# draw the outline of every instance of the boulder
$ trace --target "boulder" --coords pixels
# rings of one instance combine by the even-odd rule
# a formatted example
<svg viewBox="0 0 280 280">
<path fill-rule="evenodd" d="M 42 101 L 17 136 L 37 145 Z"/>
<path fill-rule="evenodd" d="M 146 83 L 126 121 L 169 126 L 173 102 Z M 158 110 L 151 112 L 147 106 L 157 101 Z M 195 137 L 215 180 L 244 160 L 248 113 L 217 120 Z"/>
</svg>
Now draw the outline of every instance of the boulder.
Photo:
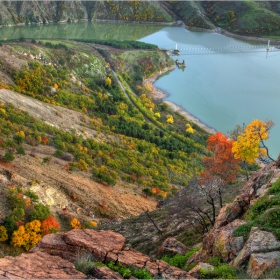
<svg viewBox="0 0 280 280">
<path fill-rule="evenodd" d="M 118 262 L 120 262 L 125 266 L 133 266 L 141 269 L 145 267 L 146 262 L 150 261 L 150 258 L 146 255 L 131 248 L 127 249 L 129 250 L 124 250 L 119 252 L 118 255 Z"/>
<path fill-rule="evenodd" d="M 129 247 L 126 247 L 121 251 L 114 250 L 113 252 L 109 252 L 106 257 L 106 263 L 109 263 L 110 261 L 123 263 L 122 264 L 125 266 L 133 266 L 137 268 L 142 269 L 149 260 L 150 262 L 150 258 L 146 255 Z"/>
<path fill-rule="evenodd" d="M 53 234 L 45 235 L 37 245 L 37 246 L 31 249 L 30 252 L 35 252 L 42 251 L 48 254 L 52 255 L 59 256 L 64 259 L 68 260 L 72 262 L 76 259 L 79 248 L 67 244 L 64 240 L 65 233 L 55 233 L 57 234 Z"/>
<path fill-rule="evenodd" d="M 173 266 L 171 266 L 165 262 L 161 260 L 156 261 L 156 263 L 158 266 L 158 273 L 156 278 L 167 279 L 195 279 L 195 278 L 185 271 Z M 148 268 L 147 270 L 149 271 Z"/>
<path fill-rule="evenodd" d="M 278 250 L 277 252 L 261 253 L 254 253 L 250 255 L 250 259 L 248 265 L 247 270 L 248 276 L 249 274 L 251 278 L 258 278 L 265 272 L 276 267 L 280 267 L 280 253 Z"/>
<path fill-rule="evenodd" d="M 201 278 L 201 270 L 208 271 L 213 271 L 214 269 L 215 268 L 211 265 L 206 263 L 199 262 L 201 263 L 199 263 L 193 268 L 189 271 L 189 274 L 194 277 L 197 278 Z"/>
<path fill-rule="evenodd" d="M 85 279 L 88 277 L 80 272 L 76 270 L 74 264 L 57 256 L 52 256 L 47 254 L 43 252 L 36 252 L 29 254 L 23 254 L 19 256 L 15 257 L 10 257 L 10 256 L 0 259 L 0 278 L 3 279 Z"/>
<path fill-rule="evenodd" d="M 189 248 L 174 238 L 167 238 L 163 243 L 158 252 L 159 255 L 170 254 L 177 255 L 175 254 L 185 255 Z"/>
<path fill-rule="evenodd" d="M 207 251 L 202 248 L 201 249 L 191 256 L 188 260 L 186 264 L 188 265 L 189 264 L 197 263 L 206 261 L 207 258 L 209 258 L 209 255 Z"/>
<path fill-rule="evenodd" d="M 95 277 L 97 279 L 123 279 L 123 277 L 117 272 L 116 272 L 105 266 L 95 266 L 97 267 L 93 267 L 91 271 L 90 270 L 91 275 Z"/>
<path fill-rule="evenodd" d="M 233 260 L 232 264 L 235 268 L 239 266 L 244 262 L 249 259 L 250 255 L 254 253 L 260 253 L 266 251 L 278 250 L 280 247 L 280 243 L 271 232 L 268 232 L 260 230 L 256 227 L 252 227 L 249 238 L 245 244 L 243 248 L 239 253 L 237 257 Z"/>
<path fill-rule="evenodd" d="M 237 228 L 245 223 L 245 221 L 239 220 L 237 219 L 223 227 L 217 229 L 213 228 L 206 236 L 203 241 L 203 248 L 192 256 L 188 260 L 187 264 L 202 262 L 205 262 L 209 257 L 214 256 L 220 257 L 224 262 L 227 262 L 234 259 L 242 248 L 244 244 L 244 240 L 243 237 L 235 237 L 234 232 Z"/>
<path fill-rule="evenodd" d="M 52 234 L 44 236 L 37 246 L 31 250 L 32 252 L 42 250 L 52 255 L 57 255 L 68 260 L 74 261 L 80 249 L 82 248 L 92 253 L 92 254 L 96 261 L 104 261 L 107 254 L 112 251 L 116 250 L 118 251 L 122 249 L 125 243 L 125 238 L 121 235 L 117 233 L 110 231 L 98 231 L 85 229 L 85 230 L 74 229 L 66 233 Z"/>
<path fill-rule="evenodd" d="M 270 184 L 274 177 L 279 177 L 277 166 L 277 162 L 275 163 L 271 163 L 256 172 L 255 173 L 245 185 L 243 189 L 243 193 L 241 195 L 237 196 L 235 200 L 231 203 L 227 204 L 221 209 L 214 226 L 217 229 L 226 225 L 230 223 L 235 219 L 241 217 L 245 212 L 251 200 L 255 198 L 258 194 L 260 195 L 264 192 L 266 187 Z"/>
<path fill-rule="evenodd" d="M 129 247 L 124 247 L 125 239 L 122 235 L 111 231 L 79 230 L 73 230 L 66 233 L 59 233 L 47 235 L 29 252 L 34 254 L 43 251 L 52 255 L 58 255 L 68 260 L 74 261 L 81 250 L 85 250 L 92 254 L 95 260 L 107 263 L 111 261 L 116 263 L 120 262 L 126 267 L 145 268 L 154 277 L 168 279 L 194 279 L 187 272 L 172 266 L 163 261 L 152 261 L 150 257 Z M 121 279 L 119 274 L 116 273 L 105 267 L 94 267 L 92 271 L 93 276 L 99 279 Z"/>
<path fill-rule="evenodd" d="M 81 247 L 91 251 L 96 261 L 104 261 L 106 256 L 108 252 L 115 250 L 120 250 L 124 247 L 125 239 L 122 235 L 112 231 L 98 231 L 86 229 L 84 230 L 72 230 L 66 233 L 63 238 L 65 242 L 69 245 L 76 247 Z"/>
<path fill-rule="evenodd" d="M 221 258 L 224 262 L 227 262 L 235 258 L 239 252 L 243 247 L 244 243 L 244 239 L 241 235 L 241 237 L 235 237 L 234 235 L 234 231 L 240 226 L 244 224 L 245 224 L 245 222 L 241 220 L 234 220 L 234 221 L 222 228 L 218 230 L 215 230 L 209 234 L 209 238 L 212 234 L 212 240 L 213 244 L 211 250 L 212 248 L 212 256 L 217 256 Z M 205 242 L 207 245 L 207 241 L 211 238 L 207 239 L 206 237 Z M 206 246 L 206 250 L 208 249 L 210 250 L 209 246 Z"/>
</svg>

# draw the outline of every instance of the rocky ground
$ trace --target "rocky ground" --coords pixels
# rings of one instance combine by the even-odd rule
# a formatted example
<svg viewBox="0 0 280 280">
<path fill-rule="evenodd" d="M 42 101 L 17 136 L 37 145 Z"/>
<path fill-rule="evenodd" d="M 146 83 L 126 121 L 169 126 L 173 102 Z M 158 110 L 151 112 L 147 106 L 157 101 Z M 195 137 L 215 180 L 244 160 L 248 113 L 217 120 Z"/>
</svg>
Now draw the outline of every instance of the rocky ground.
<svg viewBox="0 0 280 280">
<path fill-rule="evenodd" d="M 214 226 L 204 239 L 202 249 L 189 259 L 188 263 L 204 262 L 210 257 L 219 257 L 224 262 L 230 263 L 233 267 L 238 268 L 243 267 L 250 278 L 258 278 L 268 271 L 272 269 L 280 267 L 279 256 L 280 242 L 272 231 L 268 230 L 264 230 L 259 226 L 254 226 L 249 229 L 248 238 L 244 236 L 236 236 L 235 232 L 237 228 L 248 223 L 248 220 L 244 220 L 250 208 L 260 201 L 267 193 L 272 185 L 280 176 L 280 156 L 277 161 L 268 165 L 257 172 L 253 175 L 244 187 L 243 192 L 231 203 L 226 204 L 221 210 L 217 218 Z M 267 211 L 275 210 L 278 206 L 276 205 Z M 269 195 L 268 199 L 272 200 L 275 195 Z M 278 218 L 274 218 L 276 224 Z"/>
<path fill-rule="evenodd" d="M 23 254 L 17 257 L 6 257 L 0 260 L 0 273 L 1 279 L 54 279 L 84 279 L 89 277 L 97 279 L 124 279 L 120 274 L 104 266 L 98 266 L 94 265 L 90 272 L 88 277 L 79 271 L 75 270 L 73 263 L 80 259 L 82 251 L 86 252 L 92 256 L 94 261 L 98 261 L 107 264 L 110 262 L 121 262 L 123 266 L 141 269 L 145 268 L 153 277 L 168 279 L 195 279 L 190 275 L 181 269 L 168 265 L 165 261 L 153 260 L 148 256 L 133 249 L 125 245 L 126 240 L 122 235 L 109 231 L 77 230 L 73 230 L 69 232 L 53 234 L 45 236 L 36 247 L 31 250 L 28 254 Z"/>
</svg>

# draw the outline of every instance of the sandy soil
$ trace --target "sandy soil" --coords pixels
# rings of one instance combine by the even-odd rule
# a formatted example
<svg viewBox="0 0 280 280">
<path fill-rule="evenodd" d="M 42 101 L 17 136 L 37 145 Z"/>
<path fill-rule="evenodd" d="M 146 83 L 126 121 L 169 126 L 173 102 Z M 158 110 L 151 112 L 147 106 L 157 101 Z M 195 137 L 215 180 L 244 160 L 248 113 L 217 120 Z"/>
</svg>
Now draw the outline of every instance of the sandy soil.
<svg viewBox="0 0 280 280">
<path fill-rule="evenodd" d="M 155 209 L 157 202 L 152 199 L 141 196 L 141 189 L 136 185 L 127 183 L 119 182 L 113 187 L 108 186 L 92 181 L 89 173 L 80 171 L 73 171 L 69 174 L 65 169 L 65 162 L 52 156 L 52 147 L 45 146 L 44 155 L 40 148 L 42 145 L 36 147 L 41 154 L 32 151 L 32 156 L 29 152 L 35 148 L 30 146 L 25 145 L 26 151 L 26 156 L 17 155 L 15 160 L 9 164 L 0 162 L 0 219 L 4 217 L 8 212 L 7 203 L 4 194 L 10 184 L 17 186 L 21 186 L 25 190 L 30 187 L 35 193 L 39 195 L 39 201 L 49 205 L 54 213 L 67 209 L 68 213 L 79 218 L 87 220 L 99 220 L 100 213 L 104 217 L 121 219 L 139 215 L 148 209 L 151 211 Z M 48 163 L 42 164 L 42 158 L 49 156 L 52 160 Z M 31 181 L 35 182 L 31 186 Z"/>
</svg>

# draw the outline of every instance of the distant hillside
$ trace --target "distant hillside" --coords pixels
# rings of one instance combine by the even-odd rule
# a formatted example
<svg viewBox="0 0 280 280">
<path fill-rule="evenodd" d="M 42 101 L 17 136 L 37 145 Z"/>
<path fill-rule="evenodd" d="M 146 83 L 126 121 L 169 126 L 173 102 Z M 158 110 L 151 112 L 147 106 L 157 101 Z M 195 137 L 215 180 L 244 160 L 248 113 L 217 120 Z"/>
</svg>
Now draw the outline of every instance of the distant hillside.
<svg viewBox="0 0 280 280">
<path fill-rule="evenodd" d="M 262 36 L 280 36 L 280 3 L 276 1 L 168 1 L 68 1 L 0 1 L 0 25 L 27 24 L 58 22 L 106 20 L 134 22 L 163 22 L 170 23 L 181 19 L 187 26 L 211 29 L 218 27 L 230 32 L 243 35 Z"/>
</svg>

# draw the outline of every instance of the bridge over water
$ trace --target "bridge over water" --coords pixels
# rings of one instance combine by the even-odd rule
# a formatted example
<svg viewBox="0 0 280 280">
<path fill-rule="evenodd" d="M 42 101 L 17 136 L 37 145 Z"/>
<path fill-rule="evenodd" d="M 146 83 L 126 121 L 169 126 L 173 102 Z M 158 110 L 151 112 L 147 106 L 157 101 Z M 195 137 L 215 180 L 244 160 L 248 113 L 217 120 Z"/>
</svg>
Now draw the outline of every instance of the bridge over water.
<svg viewBox="0 0 280 280">
<path fill-rule="evenodd" d="M 226 53 L 230 54 L 254 52 L 275 52 L 280 51 L 280 45 L 270 45 L 270 40 L 267 45 L 262 45 L 240 46 L 228 46 L 212 47 L 208 47 L 186 48 L 178 48 L 176 43 L 175 49 L 160 48 L 163 50 L 165 50 L 172 54 L 176 55 L 176 51 L 179 55 L 199 55 L 220 54 L 228 54 Z M 168 45 L 167 47 L 171 46 L 172 45 Z M 213 52 L 208 52 L 210 51 L 215 51 Z M 184 53 L 181 52 L 183 51 Z"/>
</svg>

